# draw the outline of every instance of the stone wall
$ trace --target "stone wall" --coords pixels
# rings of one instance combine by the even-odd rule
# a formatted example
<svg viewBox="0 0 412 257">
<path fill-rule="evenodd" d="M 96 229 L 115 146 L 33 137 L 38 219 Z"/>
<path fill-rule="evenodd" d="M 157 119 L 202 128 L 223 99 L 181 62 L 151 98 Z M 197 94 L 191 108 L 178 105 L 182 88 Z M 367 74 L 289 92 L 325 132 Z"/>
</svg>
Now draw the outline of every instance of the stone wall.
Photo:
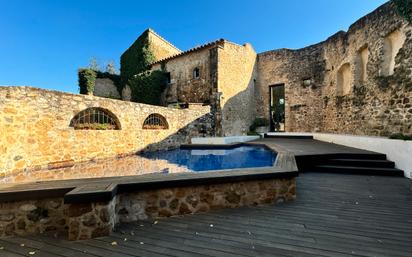
<svg viewBox="0 0 412 257">
<path fill-rule="evenodd" d="M 154 55 L 156 60 L 160 60 L 180 53 L 181 51 L 176 47 L 172 44 L 159 35 L 151 29 L 148 29 L 148 36 L 150 49 L 151 51 Z"/>
<path fill-rule="evenodd" d="M 66 230 L 68 224 L 66 215 L 68 206 L 63 204 L 63 198 L 54 198 L 50 199 L 35 200 L 0 203 L 0 237 L 16 235 L 22 235 L 37 234 L 55 230 L 62 231 Z"/>
<path fill-rule="evenodd" d="M 328 132 L 364 135 L 375 135 L 386 136 L 395 132 L 412 133 L 412 59 L 412 27 L 395 12 L 391 1 L 356 22 L 349 28 L 348 32 L 339 32 L 323 42 L 309 47 L 297 50 L 282 49 L 258 54 L 258 78 L 256 90 L 256 99 L 257 103 L 256 108 L 259 116 L 268 117 L 269 109 L 269 85 L 285 83 L 286 100 L 286 131 L 315 132 Z M 305 85 L 302 80 L 311 80 L 311 85 Z"/>
<path fill-rule="evenodd" d="M 0 155 L 0 173 L 2 177 L 29 171 L 62 167 L 84 161 L 121 156 L 143 150 L 165 149 L 178 146 L 182 143 L 189 143 L 191 137 L 200 136 L 210 131 L 211 119 L 208 106 L 194 110 L 182 110 L 121 101 L 86 95 L 79 95 L 39 89 L 28 87 L 0 87 Z M 121 126 L 121 130 L 76 130 L 68 125 L 75 114 L 89 107 L 100 107 L 108 110 L 116 116 Z M 153 113 L 157 113 L 165 116 L 170 129 L 162 130 L 152 130 L 142 129 L 143 123 L 147 116 Z"/>
<path fill-rule="evenodd" d="M 209 103 L 212 87 L 210 75 L 210 57 L 209 48 L 204 48 L 169 60 L 164 63 L 164 68 L 166 72 L 170 73 L 170 82 L 165 91 L 163 96 L 165 104 L 177 102 L 204 103 Z M 162 64 L 159 63 L 152 66 L 152 70 L 161 70 Z M 195 68 L 199 68 L 199 77 L 195 78 L 193 73 Z"/>
<path fill-rule="evenodd" d="M 16 202 L 0 203 L 0 237 L 19 235 L 34 235 L 49 231 L 67 232 L 69 240 L 79 240 L 109 235 L 117 223 L 130 222 L 139 220 L 154 219 L 180 215 L 192 214 L 212 210 L 281 202 L 294 200 L 296 196 L 296 182 L 294 177 L 289 178 L 267 179 L 228 183 L 165 188 L 121 194 L 114 197 L 111 201 L 105 202 L 79 203 L 65 204 L 62 198 L 58 198 Z"/>
<path fill-rule="evenodd" d="M 96 78 L 95 85 L 93 92 L 93 95 L 96 96 L 109 98 L 116 99 L 122 99 L 114 83 L 111 79 L 107 78 Z"/>
<path fill-rule="evenodd" d="M 246 44 L 242 46 L 224 40 L 223 46 L 218 49 L 218 69 L 217 74 L 218 78 L 217 85 L 217 89 L 220 96 L 221 122 L 223 136 L 245 135 L 249 131 L 249 127 L 252 123 L 255 117 L 255 108 L 254 93 L 256 74 L 256 53 L 250 44 Z"/>
</svg>

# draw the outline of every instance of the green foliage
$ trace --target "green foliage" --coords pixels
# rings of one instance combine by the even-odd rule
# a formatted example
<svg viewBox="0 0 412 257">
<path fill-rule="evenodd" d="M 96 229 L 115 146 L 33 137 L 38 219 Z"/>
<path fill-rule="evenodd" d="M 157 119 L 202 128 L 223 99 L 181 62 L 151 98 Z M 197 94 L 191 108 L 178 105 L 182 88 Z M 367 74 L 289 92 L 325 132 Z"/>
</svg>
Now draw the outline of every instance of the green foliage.
<svg viewBox="0 0 412 257">
<path fill-rule="evenodd" d="M 390 139 L 409 140 L 407 141 L 412 140 L 412 135 L 405 135 L 401 133 L 396 133 L 389 136 Z"/>
<path fill-rule="evenodd" d="M 87 124 L 88 123 L 84 124 L 76 124 L 74 127 L 74 129 L 79 130 L 112 130 L 116 128 L 115 125 L 114 125 L 107 123 L 93 123 Z"/>
<path fill-rule="evenodd" d="M 96 71 L 95 71 L 91 69 L 80 69 L 78 70 L 78 74 L 79 90 L 80 94 L 91 94 L 93 93 L 96 79 Z"/>
<path fill-rule="evenodd" d="M 112 74 L 108 72 L 103 72 L 96 70 L 98 71 L 88 68 L 81 68 L 83 69 L 79 69 L 78 73 L 79 83 L 79 88 L 80 94 L 93 94 L 94 89 L 96 80 L 98 78 L 107 78 L 111 80 L 112 80 L 118 91 L 121 96 L 122 87 L 121 86 L 120 80 L 120 76 L 116 74 Z"/>
<path fill-rule="evenodd" d="M 160 97 L 167 84 L 167 79 L 163 71 L 149 71 L 150 65 L 152 63 L 156 60 L 150 46 L 149 37 L 148 39 L 149 30 L 147 30 L 125 51 L 121 57 L 120 64 L 120 83 L 122 88 L 129 84 L 132 96 L 132 101 L 156 105 L 162 104 Z"/>
<path fill-rule="evenodd" d="M 120 60 L 121 82 L 124 87 L 129 81 L 129 80 L 134 78 L 134 75 L 139 74 L 147 70 L 148 70 L 150 64 L 155 61 L 155 55 L 151 52 L 150 47 L 148 35 L 149 31 L 147 30 L 123 53 Z"/>
<path fill-rule="evenodd" d="M 256 118 L 253 123 L 250 127 L 249 129 L 252 133 L 253 132 L 255 131 L 257 127 L 269 126 L 269 120 L 265 118 Z"/>
<path fill-rule="evenodd" d="M 161 103 L 160 95 L 161 95 L 167 85 L 167 79 L 164 72 L 156 70 L 157 71 L 146 71 L 136 75 L 127 82 L 130 87 L 132 92 L 132 101 L 149 104 L 156 105 L 160 105 Z"/>
<path fill-rule="evenodd" d="M 412 23 L 412 0 L 394 0 L 395 6 L 398 13 L 410 22 Z"/>
</svg>

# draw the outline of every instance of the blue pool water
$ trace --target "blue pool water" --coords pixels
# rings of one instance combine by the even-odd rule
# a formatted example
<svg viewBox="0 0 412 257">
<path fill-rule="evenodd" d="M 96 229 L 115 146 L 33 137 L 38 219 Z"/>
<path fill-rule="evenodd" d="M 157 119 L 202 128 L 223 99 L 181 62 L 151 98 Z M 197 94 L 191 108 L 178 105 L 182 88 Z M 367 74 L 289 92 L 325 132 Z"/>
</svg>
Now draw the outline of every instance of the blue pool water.
<svg viewBox="0 0 412 257">
<path fill-rule="evenodd" d="M 226 149 L 177 149 L 165 151 L 151 152 L 146 152 L 139 155 L 143 157 L 154 160 L 165 160 L 171 163 L 181 166 L 185 166 L 192 171 L 199 172 L 213 170 L 231 169 L 244 168 L 273 166 L 276 157 L 276 153 L 262 146 L 241 146 L 236 148 Z"/>
</svg>

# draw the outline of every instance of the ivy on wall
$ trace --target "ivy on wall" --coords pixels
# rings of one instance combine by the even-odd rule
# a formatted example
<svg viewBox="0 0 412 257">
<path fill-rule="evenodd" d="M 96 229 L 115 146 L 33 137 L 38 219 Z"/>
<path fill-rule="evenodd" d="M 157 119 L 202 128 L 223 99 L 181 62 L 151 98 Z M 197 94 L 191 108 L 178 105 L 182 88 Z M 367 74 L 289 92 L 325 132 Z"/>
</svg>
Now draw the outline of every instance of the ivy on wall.
<svg viewBox="0 0 412 257">
<path fill-rule="evenodd" d="M 156 70 L 154 71 L 147 71 L 140 73 L 136 75 L 132 78 L 128 80 L 128 85 L 130 86 L 132 94 L 132 101 L 137 102 L 155 105 L 161 105 L 161 94 L 165 89 L 167 85 L 167 78 L 163 71 Z"/>
<path fill-rule="evenodd" d="M 150 47 L 149 34 L 149 30 L 146 30 L 122 55 L 120 59 L 120 76 L 109 72 L 103 72 L 99 71 L 96 60 L 89 68 L 79 69 L 78 73 L 79 77 L 79 88 L 81 94 L 93 94 L 95 83 L 97 78 L 108 78 L 113 81 L 120 95 L 122 95 L 123 88 L 127 85 L 130 86 L 131 92 L 131 101 L 157 105 L 161 105 L 161 95 L 167 85 L 167 78 L 162 65 L 162 71 L 150 71 L 150 64 L 156 60 L 155 56 Z"/>
<path fill-rule="evenodd" d="M 149 34 L 149 30 L 147 30 L 122 54 L 120 62 L 121 79 L 120 83 L 122 88 L 129 84 L 131 91 L 131 100 L 137 102 L 156 105 L 161 105 L 161 95 L 167 84 L 167 79 L 164 71 L 164 67 L 162 67 L 162 71 L 150 71 L 150 64 L 156 60 L 155 56 L 150 47 Z"/>
<path fill-rule="evenodd" d="M 121 84 L 121 80 L 119 75 L 113 74 L 108 72 L 104 72 L 88 68 L 83 68 L 78 70 L 78 76 L 79 88 L 80 94 L 93 94 L 94 89 L 96 81 L 97 78 L 104 79 L 102 78 L 107 78 L 111 80 L 112 80 L 118 91 L 121 96 L 121 94 L 122 89 Z"/>
<path fill-rule="evenodd" d="M 123 85 L 127 84 L 129 79 L 133 79 L 134 75 L 139 74 L 147 70 L 150 64 L 155 61 L 155 57 L 150 48 L 149 35 L 149 30 L 146 30 L 122 55 L 120 59 L 120 63 L 121 81 Z"/>
<path fill-rule="evenodd" d="M 408 21 L 412 23 L 412 0 L 394 0 L 395 6 L 399 14 L 408 20 Z"/>
<path fill-rule="evenodd" d="M 95 85 L 96 77 L 96 71 L 95 71 L 91 69 L 79 69 L 78 72 L 78 78 L 79 90 L 80 94 L 93 94 L 94 89 Z"/>
</svg>

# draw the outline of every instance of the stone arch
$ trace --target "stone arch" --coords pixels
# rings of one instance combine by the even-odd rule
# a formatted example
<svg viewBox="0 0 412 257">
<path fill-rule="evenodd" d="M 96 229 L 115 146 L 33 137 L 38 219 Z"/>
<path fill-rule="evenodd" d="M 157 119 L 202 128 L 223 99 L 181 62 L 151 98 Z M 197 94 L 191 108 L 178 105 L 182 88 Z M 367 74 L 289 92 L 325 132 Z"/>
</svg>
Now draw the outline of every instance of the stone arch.
<svg viewBox="0 0 412 257">
<path fill-rule="evenodd" d="M 81 111 L 74 116 L 71 120 L 69 126 L 75 129 L 96 130 L 120 130 L 121 126 L 119 121 L 117 117 L 110 111 L 106 109 L 98 107 L 92 107 Z"/>
<path fill-rule="evenodd" d="M 381 74 L 379 75 L 388 76 L 393 75 L 395 66 L 395 60 L 396 56 L 403 45 L 406 39 L 406 38 L 405 34 L 398 29 L 397 29 L 384 38 L 383 49 L 383 58 L 381 70 Z"/>
<path fill-rule="evenodd" d="M 142 127 L 144 129 L 168 129 L 169 127 L 168 123 L 165 117 L 160 114 L 156 113 L 152 113 L 154 114 L 150 114 L 145 120 Z"/>
<path fill-rule="evenodd" d="M 369 55 L 369 50 L 367 46 L 364 46 L 357 51 L 355 61 L 355 78 L 357 82 L 361 82 L 361 83 L 366 81 L 368 76 L 367 71 L 367 67 Z"/>
<path fill-rule="evenodd" d="M 337 84 L 336 95 L 341 96 L 349 94 L 351 90 L 352 77 L 350 64 L 348 63 L 344 63 L 339 69 L 337 73 Z"/>
</svg>

